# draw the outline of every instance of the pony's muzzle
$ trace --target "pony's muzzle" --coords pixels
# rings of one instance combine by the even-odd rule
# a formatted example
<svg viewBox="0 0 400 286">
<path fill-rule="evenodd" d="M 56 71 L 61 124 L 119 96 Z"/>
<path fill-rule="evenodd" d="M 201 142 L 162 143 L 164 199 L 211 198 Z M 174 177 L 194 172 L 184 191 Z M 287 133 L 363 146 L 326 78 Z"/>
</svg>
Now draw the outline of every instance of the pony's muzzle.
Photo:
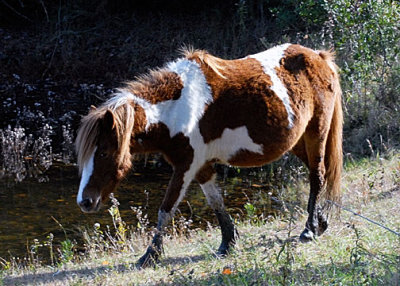
<svg viewBox="0 0 400 286">
<path fill-rule="evenodd" d="M 84 199 L 78 203 L 78 204 L 82 211 L 87 213 L 96 212 L 100 209 L 100 199 L 94 200 L 91 198 L 86 198 Z"/>
</svg>

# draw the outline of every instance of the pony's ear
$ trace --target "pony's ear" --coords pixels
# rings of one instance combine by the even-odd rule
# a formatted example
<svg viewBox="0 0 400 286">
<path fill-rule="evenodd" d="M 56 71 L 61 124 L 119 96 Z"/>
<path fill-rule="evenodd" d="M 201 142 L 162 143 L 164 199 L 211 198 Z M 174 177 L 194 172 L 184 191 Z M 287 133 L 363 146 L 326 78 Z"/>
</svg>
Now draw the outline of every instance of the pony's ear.
<svg viewBox="0 0 400 286">
<path fill-rule="evenodd" d="M 114 115 L 110 109 L 107 109 L 107 110 L 104 116 L 103 121 L 103 125 L 106 129 L 110 130 L 114 129 L 115 125 Z"/>
<path fill-rule="evenodd" d="M 90 109 L 91 112 L 96 110 L 97 109 L 93 104 L 92 106 L 91 104 Z"/>
</svg>

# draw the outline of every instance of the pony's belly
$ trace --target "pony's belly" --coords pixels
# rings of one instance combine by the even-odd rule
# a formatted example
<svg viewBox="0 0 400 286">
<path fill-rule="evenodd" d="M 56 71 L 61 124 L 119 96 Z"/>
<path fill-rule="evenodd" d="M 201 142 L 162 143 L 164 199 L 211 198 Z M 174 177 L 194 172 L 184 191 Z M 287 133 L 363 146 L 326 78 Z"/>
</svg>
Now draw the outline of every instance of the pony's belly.
<svg viewBox="0 0 400 286">
<path fill-rule="evenodd" d="M 222 163 L 242 167 L 246 167 L 261 166 L 278 159 L 288 150 L 290 149 L 287 137 L 283 138 L 275 137 L 274 142 L 270 142 L 268 138 L 261 144 L 255 142 L 250 136 L 246 125 L 232 129 L 228 128 L 224 129 L 220 138 L 213 140 L 204 146 L 207 150 L 204 160 L 217 160 Z"/>
<path fill-rule="evenodd" d="M 221 137 L 214 140 L 206 144 L 207 154 L 208 159 L 217 159 L 222 162 L 228 163 L 231 158 L 240 151 L 245 150 L 254 154 L 263 155 L 263 145 L 255 143 L 249 135 L 248 131 L 246 126 L 242 126 L 234 129 L 226 128 L 221 135 Z"/>
<path fill-rule="evenodd" d="M 228 163 L 233 166 L 242 167 L 256 167 L 265 165 L 280 158 L 283 154 L 279 152 L 270 153 L 266 154 L 261 154 L 250 152 L 246 150 L 242 150 L 238 152 L 228 160 Z"/>
</svg>

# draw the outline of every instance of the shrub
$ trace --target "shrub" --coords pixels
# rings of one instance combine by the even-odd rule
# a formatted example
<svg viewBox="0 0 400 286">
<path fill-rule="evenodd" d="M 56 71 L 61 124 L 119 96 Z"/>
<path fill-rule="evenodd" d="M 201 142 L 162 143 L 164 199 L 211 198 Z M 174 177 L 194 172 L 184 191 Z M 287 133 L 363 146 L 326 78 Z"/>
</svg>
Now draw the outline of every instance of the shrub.
<svg viewBox="0 0 400 286">
<path fill-rule="evenodd" d="M 400 88 L 400 63 L 399 59 L 400 45 L 400 6 L 397 1 L 386 0 L 378 1 L 363 1 L 338 0 L 334 1 L 325 1 L 324 6 L 328 15 L 324 38 L 329 38 L 334 47 L 338 57 L 338 62 L 341 68 L 342 86 L 344 94 L 346 117 L 346 136 L 345 141 L 350 150 L 363 153 L 368 149 L 366 139 L 370 140 L 375 148 L 386 148 L 384 142 L 398 145 L 400 137 L 399 131 L 400 125 L 400 102 L 397 98 Z M 395 140 L 389 143 L 390 139 Z"/>
</svg>

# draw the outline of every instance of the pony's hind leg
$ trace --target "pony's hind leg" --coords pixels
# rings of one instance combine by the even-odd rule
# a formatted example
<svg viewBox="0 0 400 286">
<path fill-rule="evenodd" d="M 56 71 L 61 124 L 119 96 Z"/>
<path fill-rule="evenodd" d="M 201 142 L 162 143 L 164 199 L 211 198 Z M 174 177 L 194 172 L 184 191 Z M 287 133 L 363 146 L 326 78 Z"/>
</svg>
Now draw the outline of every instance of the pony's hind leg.
<svg viewBox="0 0 400 286">
<path fill-rule="evenodd" d="M 198 173 L 196 178 L 200 185 L 206 197 L 207 201 L 210 206 L 214 211 L 218 220 L 221 229 L 222 237 L 222 241 L 218 249 L 217 254 L 223 256 L 228 254 L 230 247 L 234 245 L 237 238 L 237 233 L 232 221 L 228 213 L 226 212 L 222 196 L 219 189 L 215 183 L 215 179 L 216 175 L 213 166 L 207 164 Z"/>
<path fill-rule="evenodd" d="M 323 212 L 323 210 L 320 205 L 320 198 L 326 187 L 325 176 L 326 171 L 324 162 L 326 141 L 328 132 L 328 124 L 324 124 L 325 122 L 320 121 L 317 130 L 309 127 L 304 135 L 304 140 L 307 157 L 307 163 L 309 170 L 310 188 L 310 192 L 307 210 L 309 215 L 307 220 L 305 229 L 300 236 L 300 240 L 303 242 L 311 241 L 314 237 L 322 234 L 327 229 L 328 225 L 327 219 Z"/>
<path fill-rule="evenodd" d="M 308 211 L 310 215 L 308 221 L 307 219 L 306 228 L 303 232 L 300 237 L 301 241 L 306 242 L 311 240 L 314 236 L 314 234 L 320 235 L 326 230 L 328 226 L 328 222 L 326 217 L 323 213 L 322 208 L 316 204 L 316 200 L 321 190 L 321 186 L 323 183 L 319 178 L 323 178 L 321 168 L 317 162 L 317 164 L 313 163 L 314 168 L 312 170 L 309 165 L 309 160 L 307 153 L 306 145 L 304 136 L 303 135 L 291 151 L 294 154 L 303 161 L 303 162 L 310 170 L 310 182 L 311 180 L 311 173 L 313 173 L 313 183 L 311 188 L 309 201 L 308 206 Z M 319 224 L 316 227 L 316 221 Z M 314 160 L 312 158 L 309 159 Z"/>
</svg>

